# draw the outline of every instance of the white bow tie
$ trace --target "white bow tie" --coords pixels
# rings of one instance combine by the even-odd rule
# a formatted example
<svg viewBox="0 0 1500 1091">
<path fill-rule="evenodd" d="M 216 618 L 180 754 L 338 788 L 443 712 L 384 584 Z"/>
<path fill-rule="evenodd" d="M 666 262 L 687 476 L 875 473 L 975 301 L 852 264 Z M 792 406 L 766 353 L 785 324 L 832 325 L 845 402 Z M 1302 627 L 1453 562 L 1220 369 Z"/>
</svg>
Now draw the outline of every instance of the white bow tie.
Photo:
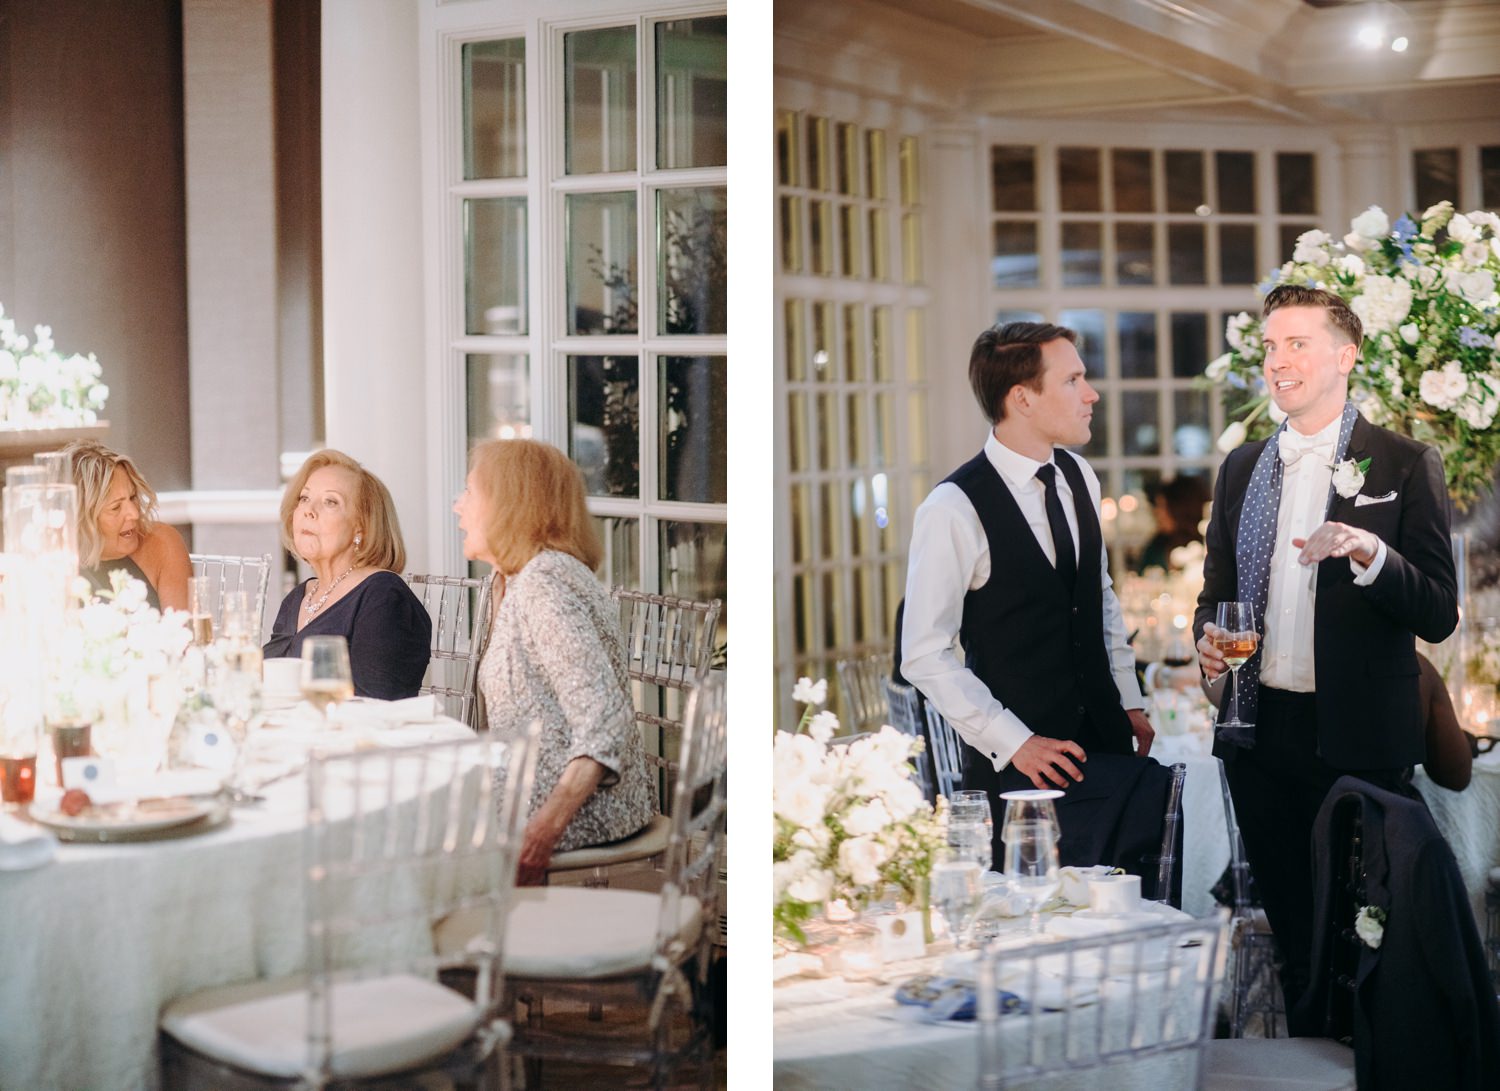
<svg viewBox="0 0 1500 1091">
<path fill-rule="evenodd" d="M 1331 461 L 1335 439 L 1307 437 L 1287 428 L 1281 434 L 1278 440 L 1278 453 L 1284 465 L 1289 468 L 1296 464 L 1304 454 L 1318 454 Z"/>
</svg>

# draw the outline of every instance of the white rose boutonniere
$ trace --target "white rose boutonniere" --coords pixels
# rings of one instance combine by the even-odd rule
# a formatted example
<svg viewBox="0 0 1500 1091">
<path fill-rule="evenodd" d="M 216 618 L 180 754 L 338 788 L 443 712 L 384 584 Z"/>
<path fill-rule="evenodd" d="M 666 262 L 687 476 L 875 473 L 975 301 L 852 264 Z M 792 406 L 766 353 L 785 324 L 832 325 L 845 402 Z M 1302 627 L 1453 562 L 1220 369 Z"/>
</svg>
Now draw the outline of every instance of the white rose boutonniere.
<svg viewBox="0 0 1500 1091">
<path fill-rule="evenodd" d="M 1362 906 L 1357 914 L 1354 925 L 1356 933 L 1361 941 L 1372 949 L 1379 949 L 1383 940 L 1384 925 L 1387 919 L 1386 910 L 1377 906 Z"/>
<path fill-rule="evenodd" d="M 1346 459 L 1334 465 L 1332 479 L 1333 486 L 1337 494 L 1342 498 L 1348 499 L 1358 494 L 1364 485 L 1366 472 L 1371 464 L 1371 458 L 1366 458 L 1357 463 L 1350 459 Z"/>
</svg>

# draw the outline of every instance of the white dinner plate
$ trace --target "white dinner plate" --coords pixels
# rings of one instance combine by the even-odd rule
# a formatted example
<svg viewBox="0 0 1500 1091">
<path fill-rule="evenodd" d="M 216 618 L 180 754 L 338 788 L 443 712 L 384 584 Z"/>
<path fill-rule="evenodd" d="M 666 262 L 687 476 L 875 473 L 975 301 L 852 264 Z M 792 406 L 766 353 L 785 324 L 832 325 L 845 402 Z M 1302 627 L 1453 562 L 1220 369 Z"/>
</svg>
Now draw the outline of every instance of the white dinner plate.
<svg viewBox="0 0 1500 1091">
<path fill-rule="evenodd" d="M 221 801 L 214 799 L 200 799 L 175 797 L 126 803 L 91 806 L 78 815 L 68 815 L 57 809 L 55 804 L 44 805 L 33 804 L 29 813 L 32 820 L 72 839 L 101 839 L 113 836 L 137 836 L 180 827 L 199 821 L 222 809 Z"/>
</svg>

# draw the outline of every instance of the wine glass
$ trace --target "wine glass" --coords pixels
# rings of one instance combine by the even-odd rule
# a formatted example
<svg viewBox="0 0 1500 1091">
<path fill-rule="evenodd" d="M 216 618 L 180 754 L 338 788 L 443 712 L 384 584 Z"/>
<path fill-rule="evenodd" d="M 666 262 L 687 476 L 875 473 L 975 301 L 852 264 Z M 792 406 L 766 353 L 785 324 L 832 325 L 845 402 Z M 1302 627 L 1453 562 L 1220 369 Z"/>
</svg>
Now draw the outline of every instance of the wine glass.
<svg viewBox="0 0 1500 1091">
<path fill-rule="evenodd" d="M 213 628 L 211 586 L 210 576 L 193 576 L 188 580 L 188 609 L 193 641 L 196 646 L 208 647 L 213 642 Z"/>
<path fill-rule="evenodd" d="M 331 704 L 340 703 L 352 697 L 354 692 L 347 642 L 343 636 L 309 636 L 303 640 L 300 694 L 321 713 L 326 727 L 328 723 L 328 709 Z"/>
<path fill-rule="evenodd" d="M 1219 631 L 1213 638 L 1214 645 L 1222 654 L 1231 671 L 1229 715 L 1217 725 L 1220 737 L 1234 745 L 1253 743 L 1254 724 L 1240 720 L 1238 709 L 1237 671 L 1257 652 L 1258 640 L 1253 604 L 1246 602 L 1221 602 L 1217 604 L 1216 625 Z"/>
<path fill-rule="evenodd" d="M 930 879 L 932 904 L 942 913 L 955 944 L 960 950 L 964 947 L 968 923 L 981 904 L 983 893 L 980 865 L 975 861 L 951 850 L 941 853 L 934 863 Z"/>
<path fill-rule="evenodd" d="M 1027 932 L 1037 932 L 1039 925 L 1041 907 L 1059 886 L 1057 847 L 1060 827 L 1054 801 L 1065 795 L 1058 789 L 1027 789 L 1002 793 L 1000 798 L 1006 803 L 1002 832 L 1005 849 L 1004 868 L 1008 891 L 1022 900 L 1032 911 Z M 1046 842 L 1051 848 L 1042 852 L 1041 863 L 1024 864 L 1026 858 L 1035 858 L 1040 850 L 1043 831 L 1047 834 Z M 1023 854 L 1018 846 L 1024 835 L 1033 847 Z M 1047 877 L 1050 872 L 1051 886 L 1047 886 Z"/>
<path fill-rule="evenodd" d="M 1039 810 L 1025 819 L 1007 823 L 1004 828 L 1005 872 L 1009 892 L 1021 899 L 1030 911 L 1028 934 L 1039 933 L 1041 908 L 1059 888 L 1060 880 L 1058 857 L 1058 829 L 1056 823 L 1040 816 Z"/>
</svg>

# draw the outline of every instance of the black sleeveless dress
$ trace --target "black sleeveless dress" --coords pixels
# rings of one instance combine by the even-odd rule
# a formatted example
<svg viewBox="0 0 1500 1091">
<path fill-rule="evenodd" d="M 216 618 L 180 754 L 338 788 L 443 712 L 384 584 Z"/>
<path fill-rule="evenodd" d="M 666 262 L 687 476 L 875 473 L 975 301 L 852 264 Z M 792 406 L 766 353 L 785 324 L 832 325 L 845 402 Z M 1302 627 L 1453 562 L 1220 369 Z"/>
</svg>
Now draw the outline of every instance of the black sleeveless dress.
<svg viewBox="0 0 1500 1091">
<path fill-rule="evenodd" d="M 95 593 L 110 590 L 110 576 L 113 571 L 121 570 L 147 586 L 147 603 L 160 612 L 161 604 L 156 590 L 139 566 L 128 556 L 102 561 L 94 568 L 81 570 L 80 574 L 88 579 Z"/>
</svg>

